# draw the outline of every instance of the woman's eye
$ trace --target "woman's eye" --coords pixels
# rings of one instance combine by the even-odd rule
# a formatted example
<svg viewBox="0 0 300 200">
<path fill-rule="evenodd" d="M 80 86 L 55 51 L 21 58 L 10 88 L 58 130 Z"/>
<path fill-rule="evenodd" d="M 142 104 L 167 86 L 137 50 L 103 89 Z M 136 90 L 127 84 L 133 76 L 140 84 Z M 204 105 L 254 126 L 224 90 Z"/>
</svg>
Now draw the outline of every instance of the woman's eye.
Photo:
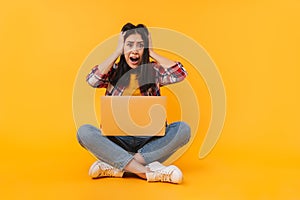
<svg viewBox="0 0 300 200">
<path fill-rule="evenodd" d="M 130 47 L 134 46 L 130 43 L 127 43 L 128 48 L 129 47 Z"/>
<path fill-rule="evenodd" d="M 144 46 L 144 44 L 140 43 L 139 46 L 141 48 L 145 47 Z"/>
</svg>

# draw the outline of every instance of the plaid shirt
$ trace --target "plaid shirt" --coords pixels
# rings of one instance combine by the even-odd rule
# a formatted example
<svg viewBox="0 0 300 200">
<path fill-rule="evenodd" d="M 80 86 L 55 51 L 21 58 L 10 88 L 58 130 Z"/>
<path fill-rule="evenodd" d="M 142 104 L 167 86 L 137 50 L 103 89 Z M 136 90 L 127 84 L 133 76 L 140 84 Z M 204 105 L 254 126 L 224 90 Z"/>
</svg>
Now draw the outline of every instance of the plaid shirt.
<svg viewBox="0 0 300 200">
<path fill-rule="evenodd" d="M 166 85 L 182 81 L 187 75 L 186 71 L 180 62 L 178 62 L 173 66 L 170 67 L 166 69 L 154 62 L 152 62 L 153 67 L 155 70 L 155 84 L 156 86 L 154 90 L 150 88 L 148 91 L 141 93 L 141 95 L 146 96 L 160 96 L 160 87 Z M 109 77 L 111 73 L 112 69 L 106 74 L 101 74 L 98 69 L 98 65 L 94 66 L 91 71 L 86 78 L 86 80 L 88 84 L 95 88 L 106 88 L 106 92 L 105 95 L 110 96 L 122 96 L 124 89 L 125 91 L 125 86 L 113 86 L 109 81 Z M 114 70 L 115 69 L 119 66 L 115 63 L 113 66 Z"/>
</svg>

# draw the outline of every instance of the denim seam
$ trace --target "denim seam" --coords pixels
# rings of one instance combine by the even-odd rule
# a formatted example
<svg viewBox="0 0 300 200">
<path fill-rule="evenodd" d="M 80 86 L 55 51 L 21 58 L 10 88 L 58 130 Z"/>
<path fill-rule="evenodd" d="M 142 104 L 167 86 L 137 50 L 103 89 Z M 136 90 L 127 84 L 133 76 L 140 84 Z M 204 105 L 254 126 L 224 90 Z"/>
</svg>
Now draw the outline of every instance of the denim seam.
<svg viewBox="0 0 300 200">
<path fill-rule="evenodd" d="M 123 162 L 120 164 L 119 164 L 117 168 L 121 170 L 125 170 L 124 169 L 128 164 L 128 163 L 134 159 L 135 158 L 131 155 L 129 155 L 127 159 Z"/>
</svg>

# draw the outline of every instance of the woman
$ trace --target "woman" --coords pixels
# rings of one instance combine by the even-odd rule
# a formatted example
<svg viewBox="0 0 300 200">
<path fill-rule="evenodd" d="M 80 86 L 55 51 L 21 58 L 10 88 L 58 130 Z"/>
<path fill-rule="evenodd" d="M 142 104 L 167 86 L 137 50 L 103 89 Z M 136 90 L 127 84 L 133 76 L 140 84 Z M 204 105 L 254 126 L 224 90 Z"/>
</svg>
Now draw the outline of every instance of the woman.
<svg viewBox="0 0 300 200">
<path fill-rule="evenodd" d="M 182 183 L 182 173 L 179 168 L 173 165 L 169 166 L 165 166 L 161 163 L 171 156 L 177 150 L 188 142 L 190 138 L 190 128 L 185 122 L 176 122 L 167 125 L 165 136 L 140 137 L 126 136 L 102 136 L 100 129 L 90 125 L 84 125 L 79 128 L 77 135 L 79 143 L 99 159 L 90 167 L 89 174 L 92 178 L 107 177 L 122 177 L 125 172 L 133 173 L 150 182 L 159 181 L 163 182 Z M 94 67 L 87 77 L 87 81 L 92 87 L 99 88 L 106 88 L 106 95 L 117 95 L 115 96 L 127 95 L 160 96 L 160 86 L 175 83 L 181 81 L 186 77 L 187 73 L 181 64 L 168 59 L 156 53 L 152 48 L 152 43 L 150 34 L 145 26 L 141 24 L 136 26 L 128 22 L 122 29 L 119 38 L 118 45 L 114 53 L 101 64 Z M 115 61 L 120 57 L 118 64 Z M 150 62 L 150 58 L 154 60 Z"/>
</svg>

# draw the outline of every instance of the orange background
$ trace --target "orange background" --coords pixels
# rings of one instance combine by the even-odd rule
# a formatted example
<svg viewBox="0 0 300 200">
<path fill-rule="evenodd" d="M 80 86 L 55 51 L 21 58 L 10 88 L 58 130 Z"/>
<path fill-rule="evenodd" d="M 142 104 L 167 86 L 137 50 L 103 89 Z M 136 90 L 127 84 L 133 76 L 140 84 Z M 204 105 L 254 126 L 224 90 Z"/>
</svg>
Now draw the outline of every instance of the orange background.
<svg viewBox="0 0 300 200">
<path fill-rule="evenodd" d="M 0 122 L 1 161 L 0 170 L 0 189 L 1 199 L 130 199 L 134 198 L 147 199 L 167 198 L 178 199 L 300 199 L 299 184 L 300 176 L 299 95 L 300 5 L 299 1 L 293 0 L 278 1 L 274 0 L 250 1 L 225 0 L 175 1 L 137 1 L 139 2 L 89 0 L 85 1 L 47 1 L 30 0 L 0 2 L 0 73 L 1 77 Z M 91 180 L 87 175 L 87 171 L 94 158 L 81 148 L 77 143 L 75 135 L 76 131 L 72 114 L 72 97 L 73 85 L 77 72 L 85 58 L 93 48 L 114 34 L 118 33 L 123 24 L 129 21 L 135 23 L 143 23 L 151 27 L 169 28 L 183 33 L 193 38 L 207 50 L 217 65 L 224 81 L 227 98 L 227 116 L 221 137 L 213 151 L 203 160 L 198 159 L 199 148 L 203 138 L 201 134 L 197 135 L 190 148 L 175 164 L 181 168 L 184 174 L 184 183 L 180 185 L 157 183 L 150 183 L 136 178 Z M 197 86 L 197 80 L 190 75 L 189 80 Z M 202 119 L 208 121 L 208 115 Z"/>
</svg>

